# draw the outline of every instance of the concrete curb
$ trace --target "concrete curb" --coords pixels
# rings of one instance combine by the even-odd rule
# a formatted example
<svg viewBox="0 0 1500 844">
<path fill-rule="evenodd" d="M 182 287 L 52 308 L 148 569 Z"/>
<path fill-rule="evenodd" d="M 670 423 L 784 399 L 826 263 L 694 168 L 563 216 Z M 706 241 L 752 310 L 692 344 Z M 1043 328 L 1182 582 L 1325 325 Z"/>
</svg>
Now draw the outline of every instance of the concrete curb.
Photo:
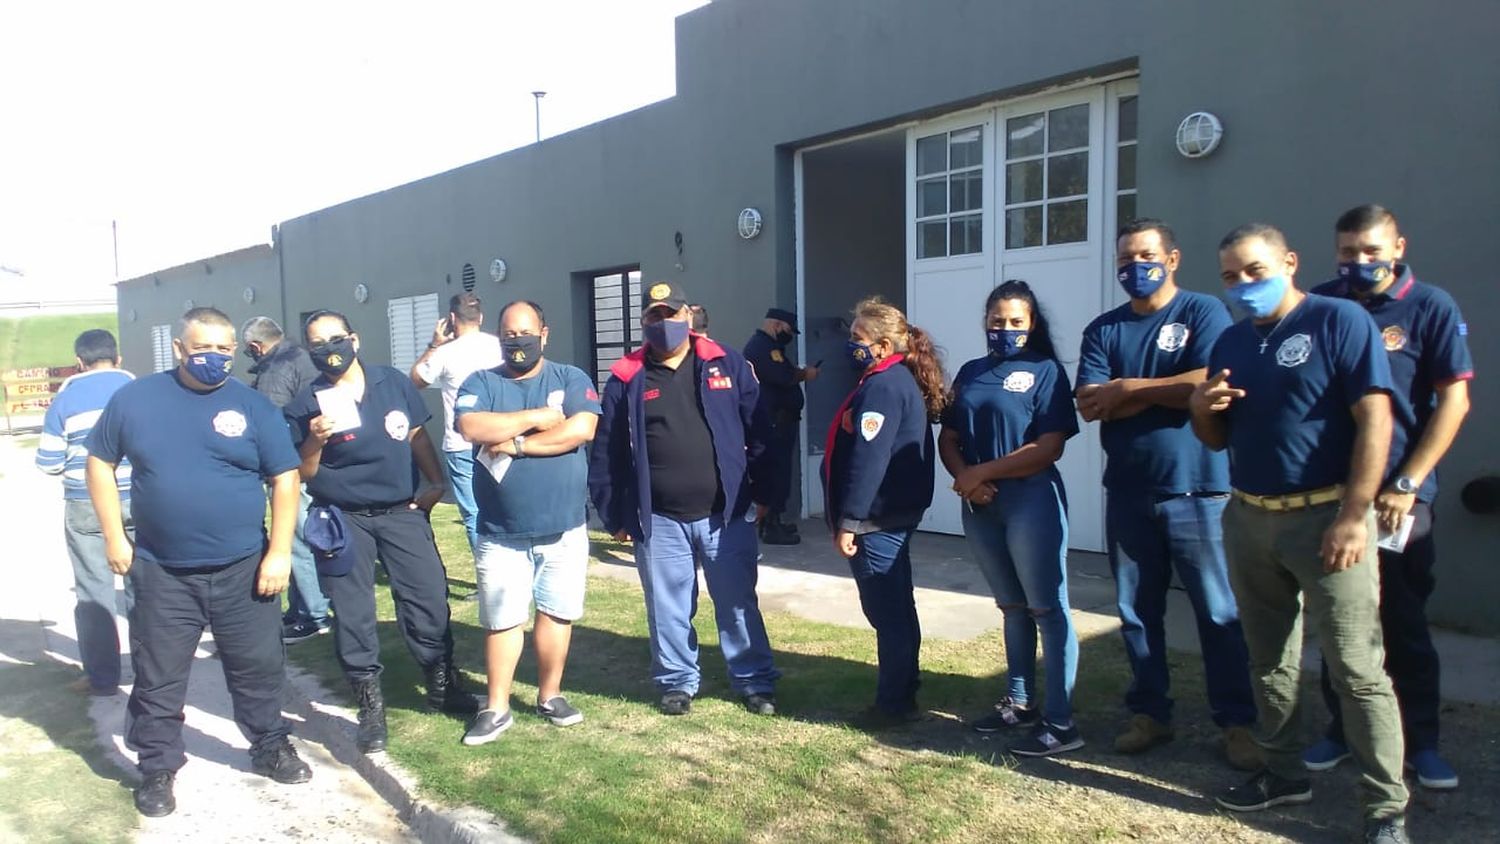
<svg viewBox="0 0 1500 844">
<path fill-rule="evenodd" d="M 359 752 L 354 741 L 355 713 L 349 709 L 326 702 L 335 699 L 315 676 L 288 661 L 287 668 L 289 683 L 288 710 L 301 717 L 299 737 L 322 744 L 336 760 L 354 770 L 387 802 L 396 810 L 416 838 L 427 844 L 528 844 L 527 840 L 511 834 L 500 820 L 484 811 L 468 807 L 450 807 L 418 798 L 416 779 L 384 753 L 368 756 Z"/>
</svg>

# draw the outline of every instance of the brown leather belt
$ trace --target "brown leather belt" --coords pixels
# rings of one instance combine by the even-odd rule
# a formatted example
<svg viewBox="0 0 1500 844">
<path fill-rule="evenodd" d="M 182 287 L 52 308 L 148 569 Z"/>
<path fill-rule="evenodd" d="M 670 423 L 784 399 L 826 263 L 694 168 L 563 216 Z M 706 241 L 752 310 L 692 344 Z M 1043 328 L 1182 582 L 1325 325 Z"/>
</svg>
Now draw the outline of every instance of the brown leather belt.
<svg viewBox="0 0 1500 844">
<path fill-rule="evenodd" d="M 1343 496 L 1344 488 L 1342 484 L 1304 492 L 1270 496 L 1260 496 L 1246 493 L 1236 489 L 1232 490 L 1232 495 L 1239 500 L 1253 507 L 1271 512 L 1284 512 L 1304 509 L 1341 500 Z"/>
</svg>

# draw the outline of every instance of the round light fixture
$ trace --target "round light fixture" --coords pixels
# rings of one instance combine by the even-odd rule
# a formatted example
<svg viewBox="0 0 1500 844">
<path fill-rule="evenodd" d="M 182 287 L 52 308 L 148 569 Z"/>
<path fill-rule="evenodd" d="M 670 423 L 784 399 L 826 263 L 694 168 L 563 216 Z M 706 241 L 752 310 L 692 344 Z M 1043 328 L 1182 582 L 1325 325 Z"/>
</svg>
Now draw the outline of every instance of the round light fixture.
<svg viewBox="0 0 1500 844">
<path fill-rule="evenodd" d="M 245 303 L 252 304 L 255 300 L 255 292 L 253 287 L 246 286 L 242 292 L 242 297 Z"/>
<path fill-rule="evenodd" d="M 507 276 L 508 272 L 508 265 L 502 258 L 496 258 L 492 260 L 490 267 L 490 274 L 493 282 L 498 283 L 503 282 Z"/>
<path fill-rule="evenodd" d="M 370 296 L 370 291 L 366 284 L 362 283 L 357 283 L 353 290 L 353 295 L 356 302 L 360 304 L 366 303 Z"/>
<path fill-rule="evenodd" d="M 185 300 L 184 299 L 183 308 L 184 312 L 192 310 L 195 306 L 194 300 L 190 298 Z"/>
<path fill-rule="evenodd" d="M 1176 133 L 1176 147 L 1180 154 L 1188 158 L 1198 158 L 1206 156 L 1213 152 L 1220 143 L 1224 132 L 1222 123 L 1216 115 L 1204 110 L 1187 115 L 1180 123 Z"/>
<path fill-rule="evenodd" d="M 738 215 L 737 227 L 740 238 L 748 240 L 753 239 L 761 233 L 763 226 L 763 218 L 761 212 L 753 207 L 746 207 Z"/>
<path fill-rule="evenodd" d="M 133 308 L 127 312 L 127 321 L 132 322 L 137 321 L 138 317 L 137 311 Z"/>
</svg>

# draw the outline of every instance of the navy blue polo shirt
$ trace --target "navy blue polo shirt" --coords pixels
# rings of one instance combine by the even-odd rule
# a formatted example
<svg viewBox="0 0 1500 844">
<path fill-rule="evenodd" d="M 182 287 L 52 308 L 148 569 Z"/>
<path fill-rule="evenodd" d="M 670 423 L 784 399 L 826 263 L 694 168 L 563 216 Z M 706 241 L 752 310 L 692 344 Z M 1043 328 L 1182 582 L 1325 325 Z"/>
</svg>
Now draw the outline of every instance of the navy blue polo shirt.
<svg viewBox="0 0 1500 844">
<path fill-rule="evenodd" d="M 1122 378 L 1167 378 L 1207 366 L 1210 351 L 1222 332 L 1233 323 L 1227 309 L 1218 298 L 1180 289 L 1164 307 L 1152 314 L 1136 314 L 1127 303 L 1094 319 L 1084 331 L 1077 380 L 1078 387 Z M 1228 490 L 1228 461 L 1224 454 L 1207 449 L 1193 434 L 1188 410 L 1152 405 L 1133 416 L 1101 423 L 1101 441 L 1108 458 L 1103 483 L 1112 492 L 1176 495 L 1201 492 L 1224 492 Z"/>
<path fill-rule="evenodd" d="M 1316 294 L 1351 299 L 1361 304 L 1374 320 L 1388 356 L 1394 387 L 1392 398 L 1395 411 L 1395 425 L 1386 481 L 1391 481 L 1414 450 L 1435 409 L 1437 386 L 1474 377 L 1474 365 L 1467 343 L 1467 328 L 1456 302 L 1444 290 L 1417 281 L 1408 265 L 1397 265 L 1398 277 L 1385 292 L 1358 299 L 1344 281 L 1336 279 L 1314 288 Z M 1438 491 L 1437 471 L 1429 474 L 1417 492 L 1418 500 L 1433 502 Z"/>
<path fill-rule="evenodd" d="M 1024 352 L 1006 359 L 988 356 L 969 361 L 959 370 L 953 385 L 953 399 L 943 416 L 943 427 L 958 432 L 965 462 L 974 464 L 996 460 L 1048 433 L 1059 432 L 1067 439 L 1079 432 L 1069 379 L 1061 364 L 1054 359 L 1032 352 Z"/>
<path fill-rule="evenodd" d="M 131 498 L 137 556 L 172 568 L 222 566 L 261 552 L 265 545 L 266 479 L 294 469 L 300 463 L 279 410 L 265 397 L 236 378 L 211 391 L 199 392 L 184 385 L 173 370 L 134 380 L 115 393 L 93 428 L 86 445 L 90 454 L 113 464 L 128 459 L 132 467 Z"/>
<path fill-rule="evenodd" d="M 1227 425 L 1231 480 L 1235 489 L 1258 495 L 1276 495 L 1315 490 L 1347 481 L 1356 429 L 1351 407 L 1371 390 L 1391 391 L 1390 367 L 1375 324 L 1360 306 L 1348 301 L 1310 295 L 1276 325 L 1258 326 L 1248 319 L 1235 324 L 1223 333 L 1210 354 L 1209 373 L 1230 369 L 1229 384 L 1247 391 L 1245 397 L 1234 400 L 1224 414 Z"/>
<path fill-rule="evenodd" d="M 412 501 L 419 486 L 419 477 L 409 438 L 411 431 L 424 424 L 432 417 L 411 379 L 388 366 L 364 365 L 365 393 L 357 402 L 361 423 L 359 428 L 334 434 L 323 447 L 318 472 L 307 483 L 308 492 L 315 501 L 351 510 L 377 509 Z M 324 374 L 287 404 L 284 410 L 294 443 L 298 448 L 308 435 L 311 420 L 321 413 L 315 393 L 333 386 Z"/>
<path fill-rule="evenodd" d="M 472 487 L 478 510 L 478 534 L 490 539 L 530 539 L 559 534 L 585 523 L 586 513 L 588 458 L 582 446 L 563 454 L 541 457 L 523 457 L 510 460 L 500 481 L 481 463 L 475 462 Z M 544 359 L 539 373 L 524 379 L 505 377 L 503 368 L 476 371 L 459 386 L 454 405 L 455 422 L 467 413 L 484 412 L 509 413 L 551 406 L 560 409 L 566 418 L 583 412 L 601 414 L 599 397 L 587 375 L 578 368 Z"/>
</svg>

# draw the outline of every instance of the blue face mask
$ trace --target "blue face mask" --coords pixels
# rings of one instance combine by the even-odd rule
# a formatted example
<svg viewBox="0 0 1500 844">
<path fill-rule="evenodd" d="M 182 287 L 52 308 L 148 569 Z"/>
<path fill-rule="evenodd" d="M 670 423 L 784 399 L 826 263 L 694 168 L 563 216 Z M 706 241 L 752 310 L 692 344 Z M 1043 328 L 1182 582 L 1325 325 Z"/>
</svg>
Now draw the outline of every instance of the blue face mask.
<svg viewBox="0 0 1500 844">
<path fill-rule="evenodd" d="M 1386 261 L 1373 261 L 1369 263 L 1351 262 L 1343 262 L 1338 265 L 1339 278 L 1345 281 L 1354 292 L 1361 293 L 1368 293 L 1390 280 L 1395 275 L 1394 262 Z"/>
<path fill-rule="evenodd" d="M 1146 299 L 1156 292 L 1166 281 L 1167 275 L 1165 264 L 1157 262 L 1133 262 L 1119 268 L 1116 278 L 1131 299 Z"/>
<path fill-rule="evenodd" d="M 661 320 L 643 326 L 643 335 L 646 342 L 655 351 L 660 354 L 668 354 L 674 351 L 688 339 L 691 329 L 689 322 L 676 320 Z"/>
<path fill-rule="evenodd" d="M 186 372 L 195 380 L 207 386 L 213 387 L 222 384 L 229 376 L 233 362 L 232 356 L 215 352 L 201 352 L 186 355 L 184 365 Z"/>
<path fill-rule="evenodd" d="M 1226 290 L 1222 296 L 1239 318 L 1265 319 L 1273 313 L 1284 297 L 1288 286 L 1288 279 L 1284 274 L 1273 277 L 1235 284 Z"/>
<path fill-rule="evenodd" d="M 863 372 L 875 362 L 875 358 L 869 345 L 851 339 L 846 342 L 846 353 L 850 364 L 857 372 Z"/>
<path fill-rule="evenodd" d="M 1028 338 L 1029 332 L 1025 330 L 995 329 L 986 332 L 988 350 L 993 355 L 1003 359 L 1012 357 L 1024 351 Z"/>
</svg>

